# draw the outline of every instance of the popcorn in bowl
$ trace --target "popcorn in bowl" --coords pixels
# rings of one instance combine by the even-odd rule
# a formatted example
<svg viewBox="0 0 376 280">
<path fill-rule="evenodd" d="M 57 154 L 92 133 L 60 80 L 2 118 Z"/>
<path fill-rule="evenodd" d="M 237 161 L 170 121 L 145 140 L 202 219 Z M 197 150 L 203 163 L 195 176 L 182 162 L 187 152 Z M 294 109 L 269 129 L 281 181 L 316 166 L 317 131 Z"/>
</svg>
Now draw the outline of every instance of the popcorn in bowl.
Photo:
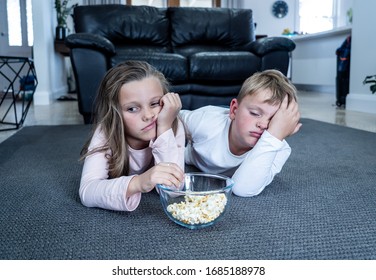
<svg viewBox="0 0 376 280">
<path fill-rule="evenodd" d="M 178 224 L 191 229 L 196 229 L 206 227 L 214 224 L 222 218 L 228 206 L 232 191 L 233 181 L 231 178 L 225 176 L 202 173 L 186 173 L 184 185 L 178 190 L 162 185 L 157 185 L 161 201 L 164 211 L 171 220 Z"/>
<path fill-rule="evenodd" d="M 170 212 L 173 217 L 187 224 L 201 224 L 208 223 L 213 221 L 220 216 L 223 212 L 227 203 L 227 197 L 222 193 L 217 194 L 209 195 L 185 195 L 185 201 L 178 203 L 174 203 L 167 206 L 167 211 Z"/>
</svg>

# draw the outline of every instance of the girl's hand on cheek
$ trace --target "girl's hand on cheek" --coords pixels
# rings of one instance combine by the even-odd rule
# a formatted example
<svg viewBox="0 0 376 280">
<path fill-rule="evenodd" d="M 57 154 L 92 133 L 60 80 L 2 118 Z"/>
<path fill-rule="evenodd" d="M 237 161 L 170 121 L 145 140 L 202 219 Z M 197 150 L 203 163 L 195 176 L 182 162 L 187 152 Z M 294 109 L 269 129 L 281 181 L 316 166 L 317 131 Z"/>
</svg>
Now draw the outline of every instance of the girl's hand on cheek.
<svg viewBox="0 0 376 280">
<path fill-rule="evenodd" d="M 173 122 L 176 118 L 182 106 L 181 102 L 180 97 L 177 93 L 166 93 L 161 99 L 161 104 L 162 108 L 158 116 L 157 123 L 157 136 L 161 135 L 163 133 L 169 129 L 171 128 Z"/>
<path fill-rule="evenodd" d="M 272 135 L 280 140 L 282 140 L 291 135 L 297 132 L 303 124 L 299 123 L 300 118 L 300 114 L 297 102 L 293 99 L 288 105 L 288 97 L 286 96 L 281 104 L 280 108 L 277 111 L 269 123 L 268 132 L 272 134 Z"/>
<path fill-rule="evenodd" d="M 133 177 L 129 184 L 127 193 L 127 197 L 139 192 L 144 193 L 149 192 L 158 184 L 162 184 L 168 186 L 179 187 L 184 179 L 184 173 L 178 165 L 174 163 L 159 163 L 159 164 L 151 168 L 145 172 L 137 176 Z"/>
</svg>

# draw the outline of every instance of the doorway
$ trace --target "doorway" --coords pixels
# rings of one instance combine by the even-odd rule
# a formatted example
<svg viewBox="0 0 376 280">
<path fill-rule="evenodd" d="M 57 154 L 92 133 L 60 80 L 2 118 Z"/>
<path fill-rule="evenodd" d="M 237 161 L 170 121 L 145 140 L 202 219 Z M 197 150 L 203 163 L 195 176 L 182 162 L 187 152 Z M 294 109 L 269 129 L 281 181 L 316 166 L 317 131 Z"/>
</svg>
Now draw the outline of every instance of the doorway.
<svg viewBox="0 0 376 280">
<path fill-rule="evenodd" d="M 5 57 L 23 57 L 32 58 L 33 35 L 32 12 L 31 0 L 0 0 L 0 56 Z M 3 66 L 1 70 L 0 85 L 0 96 L 2 96 L 5 91 L 9 86 L 9 77 L 13 77 L 15 71 L 8 67 Z M 27 74 L 27 69 L 20 69 L 21 76 Z"/>
<path fill-rule="evenodd" d="M 32 11 L 31 0 L 2 0 L 0 3 L 0 56 L 32 57 L 33 34 Z"/>
</svg>

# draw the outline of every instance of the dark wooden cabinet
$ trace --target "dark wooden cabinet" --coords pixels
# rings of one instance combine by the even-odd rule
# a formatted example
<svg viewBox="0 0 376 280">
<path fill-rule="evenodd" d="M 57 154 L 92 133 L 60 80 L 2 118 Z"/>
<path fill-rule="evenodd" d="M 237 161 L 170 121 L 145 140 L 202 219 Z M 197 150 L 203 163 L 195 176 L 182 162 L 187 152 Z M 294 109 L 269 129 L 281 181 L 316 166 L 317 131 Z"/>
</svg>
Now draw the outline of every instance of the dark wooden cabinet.
<svg viewBox="0 0 376 280">
<path fill-rule="evenodd" d="M 54 47 L 55 51 L 60 53 L 61 55 L 65 56 L 69 56 L 70 50 L 65 44 L 64 41 L 60 40 L 55 40 L 54 43 Z"/>
</svg>

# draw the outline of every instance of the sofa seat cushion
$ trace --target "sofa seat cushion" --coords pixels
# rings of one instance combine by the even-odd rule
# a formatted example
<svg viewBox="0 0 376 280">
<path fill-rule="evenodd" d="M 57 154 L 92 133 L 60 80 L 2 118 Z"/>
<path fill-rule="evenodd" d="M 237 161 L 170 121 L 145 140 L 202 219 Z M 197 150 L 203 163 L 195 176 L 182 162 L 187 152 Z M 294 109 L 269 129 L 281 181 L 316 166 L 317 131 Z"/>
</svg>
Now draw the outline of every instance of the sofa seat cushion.
<svg viewBox="0 0 376 280">
<path fill-rule="evenodd" d="M 120 52 L 113 57 L 111 62 L 113 66 L 127 60 L 138 60 L 145 61 L 154 66 L 158 70 L 163 73 L 170 83 L 174 83 L 188 80 L 188 65 L 187 58 L 181 55 L 172 53 L 143 52 L 142 53 L 124 52 Z"/>
<path fill-rule="evenodd" d="M 261 61 L 260 58 L 251 53 L 238 51 L 240 52 L 201 52 L 190 56 L 190 76 L 191 80 L 200 81 L 218 81 L 219 84 L 222 81 L 243 81 L 259 69 Z"/>
</svg>

